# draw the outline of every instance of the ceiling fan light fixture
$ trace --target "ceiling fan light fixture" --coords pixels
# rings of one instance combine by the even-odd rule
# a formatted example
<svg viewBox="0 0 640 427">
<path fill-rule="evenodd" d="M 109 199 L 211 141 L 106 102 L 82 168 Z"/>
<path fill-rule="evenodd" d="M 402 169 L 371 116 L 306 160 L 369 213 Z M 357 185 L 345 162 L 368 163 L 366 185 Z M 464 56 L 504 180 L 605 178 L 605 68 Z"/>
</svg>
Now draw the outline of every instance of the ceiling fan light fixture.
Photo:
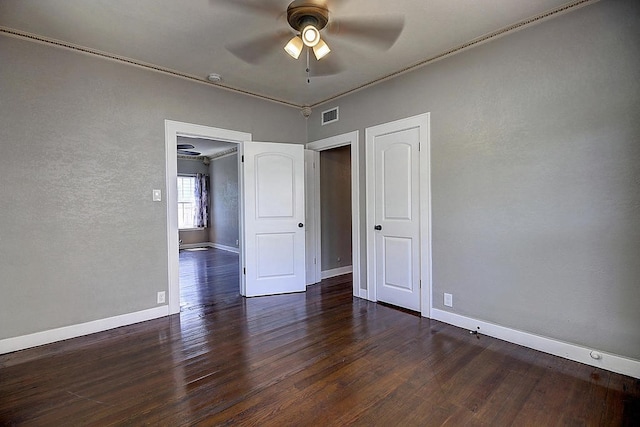
<svg viewBox="0 0 640 427">
<path fill-rule="evenodd" d="M 318 29 L 314 25 L 309 24 L 304 27 L 301 33 L 302 39 L 305 45 L 309 47 L 313 47 L 317 45 L 320 41 L 320 34 Z"/>
<path fill-rule="evenodd" d="M 320 60 L 326 56 L 331 50 L 324 40 L 320 39 L 318 43 L 313 47 L 313 51 L 315 56 L 317 60 Z"/>
<path fill-rule="evenodd" d="M 288 42 L 284 49 L 289 55 L 295 59 L 298 59 L 302 51 L 303 47 L 303 41 L 299 36 L 295 36 Z"/>
</svg>

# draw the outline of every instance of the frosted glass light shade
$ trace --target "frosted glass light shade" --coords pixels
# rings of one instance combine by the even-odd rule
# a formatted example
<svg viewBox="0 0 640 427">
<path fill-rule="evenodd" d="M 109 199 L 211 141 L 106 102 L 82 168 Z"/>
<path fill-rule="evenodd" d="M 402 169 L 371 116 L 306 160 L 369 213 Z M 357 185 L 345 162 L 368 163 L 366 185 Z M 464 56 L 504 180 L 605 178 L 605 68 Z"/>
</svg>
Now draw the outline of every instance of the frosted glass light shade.
<svg viewBox="0 0 640 427">
<path fill-rule="evenodd" d="M 312 25 L 307 25 L 301 32 L 302 39 L 305 45 L 309 47 L 313 47 L 317 45 L 320 40 L 320 34 L 318 30 Z"/>
<path fill-rule="evenodd" d="M 327 44 L 321 39 L 320 39 L 318 43 L 313 47 L 313 51 L 316 58 L 318 60 L 322 59 L 325 56 L 331 51 Z"/>
<path fill-rule="evenodd" d="M 295 59 L 298 59 L 302 51 L 303 47 L 303 41 L 299 36 L 295 36 L 288 42 L 284 49 L 289 55 Z"/>
</svg>

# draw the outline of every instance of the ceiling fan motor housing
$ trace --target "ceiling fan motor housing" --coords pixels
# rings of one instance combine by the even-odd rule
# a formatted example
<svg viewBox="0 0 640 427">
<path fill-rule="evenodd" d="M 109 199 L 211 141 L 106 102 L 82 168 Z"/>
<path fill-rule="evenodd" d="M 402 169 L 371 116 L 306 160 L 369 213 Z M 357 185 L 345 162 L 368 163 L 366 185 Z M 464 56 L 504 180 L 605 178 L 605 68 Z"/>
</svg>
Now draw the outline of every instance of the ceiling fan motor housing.
<svg viewBox="0 0 640 427">
<path fill-rule="evenodd" d="M 317 30 L 321 30 L 327 25 L 329 18 L 329 11 L 326 7 L 309 2 L 301 1 L 294 1 L 288 6 L 287 13 L 287 19 L 290 26 L 296 31 L 300 31 L 307 25 L 313 25 Z"/>
</svg>

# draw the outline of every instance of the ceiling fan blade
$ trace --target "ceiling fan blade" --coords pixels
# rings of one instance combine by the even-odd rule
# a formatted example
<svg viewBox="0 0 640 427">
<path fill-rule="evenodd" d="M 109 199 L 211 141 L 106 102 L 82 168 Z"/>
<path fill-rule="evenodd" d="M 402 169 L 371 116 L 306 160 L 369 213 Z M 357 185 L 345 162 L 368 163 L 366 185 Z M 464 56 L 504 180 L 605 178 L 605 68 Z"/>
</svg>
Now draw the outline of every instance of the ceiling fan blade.
<svg viewBox="0 0 640 427">
<path fill-rule="evenodd" d="M 183 150 L 178 150 L 178 154 L 190 156 L 199 156 L 202 154 L 199 152 Z"/>
<path fill-rule="evenodd" d="M 334 75 L 342 72 L 345 68 L 343 63 L 340 59 L 335 52 L 330 52 L 328 55 L 320 60 L 315 60 L 311 62 L 309 69 L 309 73 L 311 77 L 324 76 Z"/>
<path fill-rule="evenodd" d="M 293 35 L 287 30 L 282 30 L 277 32 L 256 36 L 250 39 L 235 43 L 231 43 L 225 46 L 228 51 L 240 59 L 251 64 L 258 64 L 268 56 L 274 52 L 284 48 L 285 45 Z"/>
<path fill-rule="evenodd" d="M 228 7 L 240 10 L 241 11 L 278 17 L 283 14 L 283 9 L 286 10 L 280 1 L 272 0 L 209 0 L 210 4 L 215 7 L 216 6 Z"/>
<path fill-rule="evenodd" d="M 189 150 L 195 148 L 195 146 L 191 144 L 177 144 L 177 149 L 180 150 Z"/>
<path fill-rule="evenodd" d="M 326 29 L 327 33 L 341 38 L 345 40 L 349 39 L 381 50 L 387 50 L 394 44 L 402 32 L 404 25 L 404 17 L 400 15 L 392 15 L 390 16 L 334 19 L 328 24 Z"/>
<path fill-rule="evenodd" d="M 326 0 L 326 5 L 330 11 L 334 11 L 340 9 L 344 4 L 348 3 L 349 0 Z"/>
</svg>

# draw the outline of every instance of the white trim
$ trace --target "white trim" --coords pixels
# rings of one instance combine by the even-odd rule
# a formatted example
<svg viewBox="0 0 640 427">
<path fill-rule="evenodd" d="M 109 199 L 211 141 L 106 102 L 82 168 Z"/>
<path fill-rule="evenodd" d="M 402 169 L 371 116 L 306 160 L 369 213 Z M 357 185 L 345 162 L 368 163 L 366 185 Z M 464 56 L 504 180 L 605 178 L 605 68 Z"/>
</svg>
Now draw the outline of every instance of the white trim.
<svg viewBox="0 0 640 427">
<path fill-rule="evenodd" d="M 320 152 L 305 148 L 305 225 L 309 231 L 310 238 L 304 243 L 307 244 L 305 253 L 306 259 L 305 261 L 308 265 L 313 257 L 314 261 L 311 268 L 307 271 L 306 280 L 307 285 L 315 284 L 321 282 L 321 243 L 320 239 L 321 233 L 320 208 L 320 193 L 319 189 L 320 175 Z"/>
<path fill-rule="evenodd" d="M 210 242 L 202 242 L 200 243 L 184 244 L 180 245 L 180 250 L 185 249 L 208 248 L 214 248 L 234 253 L 239 254 L 240 252 L 239 248 L 234 247 Z"/>
<path fill-rule="evenodd" d="M 430 153 L 431 149 L 430 140 L 430 112 L 416 117 L 416 120 L 424 121 L 420 128 L 420 230 L 421 260 L 421 269 L 420 274 L 422 287 L 421 292 L 421 316 L 430 318 L 433 305 L 432 302 L 432 226 L 431 203 L 431 174 Z"/>
<path fill-rule="evenodd" d="M 179 254 L 177 210 L 172 207 L 177 206 L 177 189 L 175 185 L 177 178 L 177 139 L 179 135 L 191 137 L 208 138 L 238 144 L 238 160 L 242 154 L 242 143 L 252 140 L 252 134 L 248 133 L 175 121 L 165 119 L 165 126 L 166 192 L 167 225 L 168 291 L 169 314 L 178 314 L 180 310 L 179 285 L 179 273 L 178 269 L 179 259 Z M 240 229 L 240 236 L 243 236 L 243 225 L 242 220 L 239 225 Z M 239 196 L 241 200 L 243 188 L 239 186 Z M 241 261 L 239 268 L 241 273 L 243 265 Z M 239 179 L 242 174 L 239 166 Z M 242 283 L 240 289 L 242 293 Z M 243 182 L 239 181 L 240 186 Z"/>
<path fill-rule="evenodd" d="M 235 150 L 228 153 L 213 157 L 210 157 L 210 162 L 212 162 L 229 157 L 233 156 L 234 155 L 238 155 L 238 151 L 237 147 L 233 149 Z"/>
<path fill-rule="evenodd" d="M 431 308 L 432 319 L 473 331 L 477 331 L 482 335 L 487 335 L 519 345 L 592 366 L 600 368 L 636 378 L 640 378 L 640 361 L 609 353 L 593 348 L 589 348 L 522 331 L 509 328 L 438 309 Z M 590 354 L 593 350 L 601 354 L 601 359 L 593 359 Z"/>
<path fill-rule="evenodd" d="M 216 243 L 210 243 L 210 247 L 234 253 L 239 254 L 240 252 L 239 248 L 228 246 Z"/>
<path fill-rule="evenodd" d="M 167 305 L 157 307 L 140 311 L 73 325 L 6 339 L 0 340 L 0 354 L 12 352 L 59 341 L 78 337 L 108 330 L 166 316 L 170 313 Z"/>
<path fill-rule="evenodd" d="M 208 248 L 212 247 L 213 244 L 208 242 L 201 242 L 201 243 L 181 244 L 179 248 L 180 250 L 187 249 Z"/>
<path fill-rule="evenodd" d="M 422 284 L 420 295 L 420 312 L 423 317 L 431 317 L 432 307 L 432 273 L 431 194 L 430 149 L 430 112 L 366 128 L 365 133 L 365 143 L 366 147 L 372 147 L 372 141 L 375 135 L 387 133 L 396 129 L 401 129 L 411 127 L 418 127 L 420 136 L 420 170 L 419 183 L 420 211 L 420 280 Z M 377 301 L 377 293 L 374 284 L 375 268 L 375 256 L 373 244 L 374 211 L 373 207 L 374 189 L 373 180 L 373 159 L 373 150 L 368 150 L 366 154 L 366 191 L 367 269 L 367 299 L 371 301 Z"/>
<path fill-rule="evenodd" d="M 350 145 L 351 149 L 351 182 L 352 220 L 352 255 L 353 289 L 353 295 L 357 297 L 362 297 L 360 286 L 361 278 L 361 261 L 360 228 L 361 224 L 360 215 L 360 187 L 359 183 L 360 175 L 360 161 L 359 134 L 358 130 L 347 133 L 312 142 L 306 145 L 307 149 L 318 151 L 322 151 L 343 146 Z M 319 245 L 321 240 L 320 229 L 318 224 L 317 233 L 317 240 Z M 321 259 L 319 255 L 317 262 L 319 267 L 321 264 Z M 319 189 L 319 172 L 317 186 Z M 318 250 L 318 256 L 322 251 Z"/>
<path fill-rule="evenodd" d="M 345 274 L 348 274 L 353 272 L 353 270 L 352 266 L 344 266 L 346 267 L 341 267 L 333 269 L 321 271 L 321 278 L 322 280 L 334 277 Z"/>
</svg>

